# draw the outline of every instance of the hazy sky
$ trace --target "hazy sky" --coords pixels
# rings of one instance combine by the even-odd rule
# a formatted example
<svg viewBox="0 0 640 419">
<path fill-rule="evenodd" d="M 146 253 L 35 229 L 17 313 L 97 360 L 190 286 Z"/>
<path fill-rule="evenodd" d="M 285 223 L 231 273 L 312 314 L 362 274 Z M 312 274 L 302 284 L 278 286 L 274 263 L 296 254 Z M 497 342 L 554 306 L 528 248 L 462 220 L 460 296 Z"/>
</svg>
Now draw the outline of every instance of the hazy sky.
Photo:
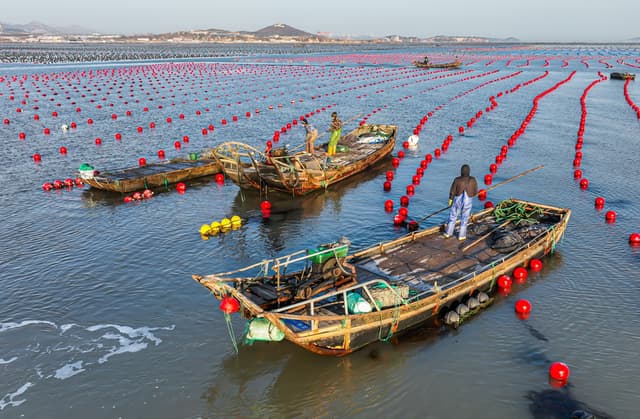
<svg viewBox="0 0 640 419">
<path fill-rule="evenodd" d="M 37 21 L 54 26 L 78 25 L 103 33 L 141 34 L 197 29 L 256 30 L 275 23 L 283 23 L 313 33 L 321 31 L 341 35 L 367 35 L 380 36 L 394 34 L 408 36 L 461 35 L 503 38 L 512 36 L 524 41 L 545 41 L 578 42 L 597 41 L 604 42 L 621 41 L 640 36 L 640 1 L 632 0 L 392 0 L 310 0 L 184 0 L 168 2 L 161 0 L 7 0 L 0 15 L 0 22 L 18 24 Z"/>
</svg>

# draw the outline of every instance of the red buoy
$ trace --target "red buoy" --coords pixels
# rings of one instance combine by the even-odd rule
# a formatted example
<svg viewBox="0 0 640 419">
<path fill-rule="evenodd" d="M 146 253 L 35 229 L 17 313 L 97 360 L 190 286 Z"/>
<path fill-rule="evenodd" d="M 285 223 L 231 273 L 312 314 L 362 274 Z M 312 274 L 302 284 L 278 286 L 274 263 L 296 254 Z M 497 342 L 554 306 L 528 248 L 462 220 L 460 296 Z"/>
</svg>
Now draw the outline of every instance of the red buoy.
<svg viewBox="0 0 640 419">
<path fill-rule="evenodd" d="M 531 311 L 531 304 L 528 300 L 524 299 L 520 299 L 515 302 L 514 307 L 515 311 L 520 314 L 529 314 Z"/>
<path fill-rule="evenodd" d="M 386 179 L 389 181 L 393 181 L 394 177 L 394 172 L 390 170 L 386 172 Z"/>
<path fill-rule="evenodd" d="M 485 209 L 489 208 L 493 208 L 494 206 L 493 202 L 491 201 L 487 201 L 484 203 L 484 207 Z"/>
<path fill-rule="evenodd" d="M 238 312 L 240 309 L 240 305 L 238 301 L 234 298 L 230 296 L 225 296 L 221 301 L 220 306 L 220 310 L 224 312 L 226 314 L 232 314 Z"/>
<path fill-rule="evenodd" d="M 145 158 L 143 157 L 142 157 L 138 159 L 139 166 L 145 166 L 147 163 Z"/>
<path fill-rule="evenodd" d="M 629 235 L 629 243 L 633 246 L 640 246 L 640 233 L 635 232 Z"/>
<path fill-rule="evenodd" d="M 224 183 L 224 174 L 220 173 L 218 173 L 215 175 L 215 179 L 218 184 Z"/>
<path fill-rule="evenodd" d="M 387 212 L 392 212 L 393 210 L 394 205 L 393 200 L 389 200 L 391 199 L 387 200 L 386 200 L 384 205 L 386 213 Z"/>
<path fill-rule="evenodd" d="M 116 133 L 115 135 L 115 139 L 117 140 L 121 140 L 122 138 L 122 137 L 121 133 Z"/>
<path fill-rule="evenodd" d="M 186 190 L 186 184 L 185 184 L 182 182 L 178 182 L 176 185 L 176 190 L 180 193 L 184 193 Z"/>
<path fill-rule="evenodd" d="M 38 153 L 34 153 L 36 154 L 33 154 L 32 159 L 33 157 L 34 162 L 41 162 L 41 155 Z"/>
<path fill-rule="evenodd" d="M 262 211 L 271 209 L 271 203 L 269 201 L 265 200 L 266 201 L 262 201 L 260 205 Z"/>
<path fill-rule="evenodd" d="M 521 283 L 525 282 L 528 275 L 528 274 L 527 270 L 523 267 L 516 267 L 512 273 L 512 275 L 517 282 Z"/>
<path fill-rule="evenodd" d="M 497 171 L 497 166 L 498 168 L 497 164 L 493 163 L 491 164 L 490 165 L 489 169 L 492 174 L 495 174 Z"/>
<path fill-rule="evenodd" d="M 405 157 L 405 155 L 404 151 L 400 150 L 401 151 L 398 151 L 397 156 L 400 160 L 401 159 Z"/>
<path fill-rule="evenodd" d="M 543 265 L 541 260 L 536 258 L 534 258 L 529 261 L 529 269 L 534 272 L 538 272 L 542 269 Z"/>
<path fill-rule="evenodd" d="M 565 364 L 561 362 L 553 362 L 550 366 L 549 371 L 549 375 L 552 379 L 563 382 L 568 380 L 570 373 L 569 367 Z"/>
<path fill-rule="evenodd" d="M 487 195 L 487 191 L 483 189 L 480 189 L 477 195 L 478 199 L 482 201 L 486 199 Z"/>
<path fill-rule="evenodd" d="M 67 154 L 67 148 L 65 146 L 61 146 L 59 149 L 59 153 L 65 155 L 63 154 Z"/>
<path fill-rule="evenodd" d="M 174 148 L 176 149 L 180 149 L 182 145 L 180 141 L 175 141 L 174 144 Z"/>
<path fill-rule="evenodd" d="M 42 189 L 46 191 L 51 191 L 49 190 L 53 189 L 53 184 L 50 182 L 46 182 L 42 185 Z"/>
<path fill-rule="evenodd" d="M 406 190 L 407 195 L 414 195 L 415 191 L 415 186 L 411 184 L 409 185 L 407 185 Z"/>
<path fill-rule="evenodd" d="M 500 275 L 497 280 L 497 284 L 500 289 L 503 289 L 510 288 L 512 284 L 512 280 L 510 276 L 506 275 Z"/>
<path fill-rule="evenodd" d="M 161 149 L 157 151 L 158 158 L 163 159 L 165 158 L 165 151 Z"/>
<path fill-rule="evenodd" d="M 603 207 L 605 204 L 605 199 L 602 197 L 596 197 L 595 200 L 594 205 L 595 203 L 595 207 Z"/>
<path fill-rule="evenodd" d="M 392 160 L 392 165 L 395 169 L 396 168 L 399 166 L 400 160 L 399 158 L 395 157 Z"/>
<path fill-rule="evenodd" d="M 402 207 L 398 210 L 398 214 L 405 219 L 408 217 L 408 209 L 406 207 Z"/>
<path fill-rule="evenodd" d="M 409 198 L 405 195 L 404 195 L 400 197 L 400 205 L 403 207 L 407 207 L 409 204 Z"/>
<path fill-rule="evenodd" d="M 615 222 L 617 217 L 617 213 L 615 211 L 611 210 L 606 212 L 605 217 L 606 222 L 610 223 L 614 223 Z"/>
<path fill-rule="evenodd" d="M 94 140 L 96 145 L 101 145 L 102 143 L 102 142 L 101 138 L 97 137 L 99 138 L 95 138 L 95 140 Z"/>
<path fill-rule="evenodd" d="M 392 182 L 387 180 L 387 181 L 384 182 L 383 186 L 383 190 L 386 191 L 390 191 L 392 186 Z"/>
<path fill-rule="evenodd" d="M 574 170 L 574 178 L 577 179 L 581 178 L 583 174 L 582 170 L 578 169 Z"/>
<path fill-rule="evenodd" d="M 580 188 L 584 190 L 588 189 L 589 183 L 588 179 L 584 178 L 583 177 L 580 181 Z"/>
<path fill-rule="evenodd" d="M 492 175 L 490 174 L 486 174 L 484 177 L 484 181 L 485 185 L 491 185 L 492 183 Z"/>
</svg>

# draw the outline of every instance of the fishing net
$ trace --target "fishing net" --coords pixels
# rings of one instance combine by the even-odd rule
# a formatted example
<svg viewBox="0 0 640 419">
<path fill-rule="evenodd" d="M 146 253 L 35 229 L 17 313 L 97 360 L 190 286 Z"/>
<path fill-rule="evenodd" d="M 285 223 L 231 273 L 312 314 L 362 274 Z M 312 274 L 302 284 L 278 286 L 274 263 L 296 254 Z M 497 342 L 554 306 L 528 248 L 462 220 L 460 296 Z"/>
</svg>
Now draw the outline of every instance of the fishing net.
<svg viewBox="0 0 640 419">
<path fill-rule="evenodd" d="M 542 216 L 544 215 L 544 210 L 537 206 L 521 202 L 517 202 L 510 200 L 505 200 L 496 206 L 493 213 L 497 223 L 501 223 L 505 221 L 509 221 L 516 226 L 525 225 L 537 224 Z"/>
</svg>

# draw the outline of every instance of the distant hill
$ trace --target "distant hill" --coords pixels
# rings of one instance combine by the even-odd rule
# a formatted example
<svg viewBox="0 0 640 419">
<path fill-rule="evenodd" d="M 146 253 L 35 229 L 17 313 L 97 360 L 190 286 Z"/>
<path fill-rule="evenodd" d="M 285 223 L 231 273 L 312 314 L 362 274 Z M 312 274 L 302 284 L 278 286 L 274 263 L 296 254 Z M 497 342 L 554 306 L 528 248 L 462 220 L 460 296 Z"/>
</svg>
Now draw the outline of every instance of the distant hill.
<svg viewBox="0 0 640 419">
<path fill-rule="evenodd" d="M 284 37 L 302 37 L 300 38 L 309 37 L 318 37 L 318 35 L 312 34 L 295 28 L 285 24 L 278 23 L 258 30 L 253 32 L 247 32 L 259 38 Z"/>
<path fill-rule="evenodd" d="M 441 35 L 425 38 L 414 36 L 392 35 L 377 37 L 351 35 L 344 37 L 332 37 L 319 34 L 313 34 L 282 23 L 278 23 L 253 31 L 234 31 L 214 28 L 152 34 L 148 33 L 130 35 L 98 34 L 92 30 L 78 26 L 59 27 L 36 22 L 32 22 L 25 24 L 0 23 L 0 34 L 7 39 L 19 39 L 57 36 L 67 40 L 89 39 L 94 40 L 132 42 L 270 42 L 278 43 L 283 42 L 361 42 L 459 44 L 508 43 L 516 43 L 521 41 L 513 37 L 501 39 L 472 36 L 463 36 Z M 638 42 L 640 38 L 634 38 L 631 42 Z"/>
<path fill-rule="evenodd" d="M 9 34 L 23 34 L 46 35 L 85 35 L 95 33 L 95 31 L 75 25 L 66 27 L 59 27 L 47 25 L 40 22 L 34 22 L 36 21 L 25 24 L 16 24 L 0 23 L 0 33 Z"/>
</svg>

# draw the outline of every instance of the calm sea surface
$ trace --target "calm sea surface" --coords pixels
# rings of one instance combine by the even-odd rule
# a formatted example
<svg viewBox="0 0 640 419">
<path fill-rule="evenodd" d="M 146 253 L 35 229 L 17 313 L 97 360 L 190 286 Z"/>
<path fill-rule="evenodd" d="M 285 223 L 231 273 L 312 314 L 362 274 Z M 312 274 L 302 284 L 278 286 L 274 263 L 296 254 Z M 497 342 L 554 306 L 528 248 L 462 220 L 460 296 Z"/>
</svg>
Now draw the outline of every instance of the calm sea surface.
<svg viewBox="0 0 640 419">
<path fill-rule="evenodd" d="M 605 80 L 594 85 L 585 95 L 586 117 L 580 170 L 590 183 L 584 191 L 573 177 L 576 140 L 582 113 L 580 99 L 590 84 L 613 71 L 637 71 L 640 66 L 640 49 L 631 45 L 430 48 L 280 47 L 128 47 L 107 52 L 98 48 L 41 46 L 3 49 L 0 81 L 0 417 L 59 418 L 329 417 L 528 418 L 566 418 L 578 408 L 614 418 L 640 417 L 640 314 L 640 250 L 628 245 L 629 234 L 640 231 L 640 122 L 625 98 L 623 80 Z M 429 166 L 408 207 L 415 219 L 446 206 L 450 181 L 467 162 L 480 183 L 502 147 L 531 110 L 534 98 L 569 77 L 568 81 L 538 100 L 537 112 L 494 176 L 494 184 L 540 164 L 545 168 L 488 193 L 492 202 L 514 197 L 573 209 L 566 235 L 540 271 L 455 331 L 430 327 L 370 346 L 345 358 L 318 357 L 287 342 L 242 345 L 244 321 L 236 315 L 230 324 L 239 344 L 237 354 L 218 302 L 190 276 L 225 271 L 348 236 L 356 249 L 400 236 L 404 231 L 392 226 L 392 214 L 384 212 L 384 200 L 398 201 L 426 153 L 433 153 L 449 133 L 455 137 L 447 152 Z M 188 183 L 186 192 L 160 191 L 150 200 L 125 204 L 122 195 L 76 187 L 44 192 L 41 184 L 73 176 L 82 162 L 103 170 L 137 165 L 141 156 L 153 163 L 162 148 L 169 159 L 235 139 L 262 148 L 275 132 L 303 114 L 324 133 L 335 109 L 350 130 L 362 120 L 399 125 L 398 151 L 423 116 L 432 113 L 421 132 L 419 146 L 401 161 L 390 193 L 381 188 L 391 161 L 330 189 L 302 199 L 240 191 L 233 183 L 204 179 Z M 202 240 L 198 233 L 200 225 L 234 215 L 247 220 L 241 229 Z M 427 54 L 435 61 L 463 60 L 463 68 L 452 71 L 424 71 L 409 64 Z M 558 360 L 572 369 L 568 386 L 557 389 L 548 383 L 548 366 Z M 513 306 L 517 298 L 528 298 L 534 309 L 526 322 L 515 317 Z M 281 136 L 280 144 L 301 145 L 305 133 L 295 124 Z M 267 197 L 273 205 L 272 219 L 262 220 L 259 203 Z M 640 88 L 637 80 L 627 86 L 630 100 L 640 104 Z M 461 137 L 457 131 L 481 110 L 483 114 Z M 597 195 L 607 199 L 603 211 L 593 208 Z M 606 211 L 616 211 L 616 223 L 605 223 Z M 422 226 L 437 225 L 447 216 L 443 213 Z M 492 95 L 499 106 L 488 112 Z"/>
</svg>

